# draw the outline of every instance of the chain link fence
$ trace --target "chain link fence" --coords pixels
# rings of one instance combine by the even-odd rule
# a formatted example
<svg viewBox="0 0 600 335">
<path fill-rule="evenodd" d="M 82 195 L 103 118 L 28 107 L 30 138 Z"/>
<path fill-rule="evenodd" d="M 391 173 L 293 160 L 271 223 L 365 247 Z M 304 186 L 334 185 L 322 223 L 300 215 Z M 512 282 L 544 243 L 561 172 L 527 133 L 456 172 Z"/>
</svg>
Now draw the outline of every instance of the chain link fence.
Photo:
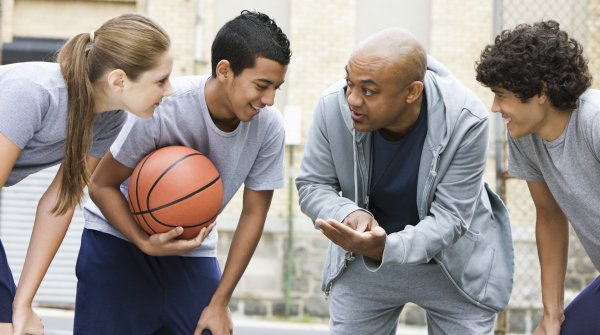
<svg viewBox="0 0 600 335">
<path fill-rule="evenodd" d="M 511 214 L 515 252 L 515 270 L 514 287 L 508 309 L 499 319 L 496 334 L 530 334 L 537 324 L 542 315 L 542 303 L 540 281 L 540 272 L 535 241 L 535 209 L 525 181 L 510 178 L 507 173 L 508 161 L 508 150 L 506 142 L 506 131 L 497 132 L 496 142 L 501 144 L 497 159 L 497 172 L 500 177 L 500 189 Z M 560 23 L 560 27 L 584 46 L 584 54 L 588 57 L 591 74 L 596 78 L 593 87 L 600 88 L 600 35 L 598 31 L 600 27 L 600 0 L 496 0 L 495 15 L 497 29 L 511 29 L 521 23 L 532 23 L 543 20 L 554 20 Z M 569 257 L 565 287 L 565 303 L 569 302 L 580 291 L 590 283 L 598 274 L 582 247 L 572 229 L 570 235 Z"/>
</svg>

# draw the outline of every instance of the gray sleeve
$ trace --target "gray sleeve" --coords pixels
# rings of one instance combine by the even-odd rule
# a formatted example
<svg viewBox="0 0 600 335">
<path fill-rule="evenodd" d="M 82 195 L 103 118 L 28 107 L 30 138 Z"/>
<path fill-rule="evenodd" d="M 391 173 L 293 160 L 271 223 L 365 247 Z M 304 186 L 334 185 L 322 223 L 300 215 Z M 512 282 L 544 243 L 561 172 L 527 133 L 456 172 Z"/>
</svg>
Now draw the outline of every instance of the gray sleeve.
<svg viewBox="0 0 600 335">
<path fill-rule="evenodd" d="M 93 140 L 90 155 L 96 157 L 100 157 L 104 155 L 119 133 L 126 119 L 126 115 L 124 111 L 114 111 L 110 112 L 106 112 L 99 115 L 94 122 L 93 131 Z"/>
<path fill-rule="evenodd" d="M 127 120 L 117 138 L 112 145 L 110 150 L 114 158 L 122 164 L 134 169 L 138 162 L 146 156 L 147 154 L 156 149 L 160 132 L 160 121 L 156 112 L 152 119 L 145 119 L 137 117 L 131 114 L 127 114 Z"/>
<path fill-rule="evenodd" d="M 332 218 L 341 221 L 352 212 L 361 209 L 354 202 L 354 182 L 352 178 L 354 160 L 352 148 L 354 144 L 351 132 L 342 130 L 335 125 L 345 127 L 337 103 L 338 94 L 320 98 L 314 113 L 312 122 L 310 127 L 298 175 L 295 180 L 300 208 L 313 222 L 318 218 L 328 219 Z M 342 189 L 341 182 L 346 182 L 349 195 L 339 196 Z M 334 150 L 339 151 L 334 160 Z M 333 101 L 326 102 L 325 99 L 333 99 Z M 344 172 L 349 170 L 350 175 Z"/>
<path fill-rule="evenodd" d="M 508 138 L 509 152 L 509 174 L 514 177 L 528 181 L 539 182 L 543 182 L 544 180 L 542 173 L 538 167 L 532 159 L 534 153 L 532 135 L 529 135 L 523 138 L 517 139 Z"/>
<path fill-rule="evenodd" d="M 600 162 L 600 112 L 596 112 L 594 116 L 591 123 L 591 136 L 590 134 L 592 150 L 594 154 L 597 161 Z"/>
<path fill-rule="evenodd" d="M 49 108 L 50 95 L 45 89 L 33 83 L 23 80 L 12 80 L 10 85 L 6 85 L 0 89 L 0 132 L 21 149 L 24 149 L 27 144 L 41 126 L 42 118 Z"/>
<path fill-rule="evenodd" d="M 245 186 L 253 190 L 272 190 L 284 187 L 284 171 L 283 160 L 284 154 L 285 134 L 282 120 L 281 120 L 276 109 L 268 111 L 273 113 L 273 118 L 265 131 L 265 139 L 253 164 L 247 177 L 244 182 Z"/>
</svg>

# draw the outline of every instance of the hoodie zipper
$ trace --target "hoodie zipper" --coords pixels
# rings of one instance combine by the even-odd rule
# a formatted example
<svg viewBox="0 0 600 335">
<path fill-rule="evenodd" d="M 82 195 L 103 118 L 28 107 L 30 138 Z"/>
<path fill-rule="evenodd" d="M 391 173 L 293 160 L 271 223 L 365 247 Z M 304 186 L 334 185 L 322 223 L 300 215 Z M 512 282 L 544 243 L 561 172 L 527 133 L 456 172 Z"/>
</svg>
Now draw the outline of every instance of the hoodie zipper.
<svg viewBox="0 0 600 335">
<path fill-rule="evenodd" d="M 441 153 L 443 150 L 443 145 L 439 145 L 434 152 L 434 158 L 430 172 L 425 185 L 421 200 L 421 206 L 419 210 L 419 216 L 421 220 L 423 220 L 427 211 L 428 205 L 427 199 L 431 191 L 433 184 L 438 172 L 439 168 L 439 164 Z"/>
<path fill-rule="evenodd" d="M 355 260 L 355 255 L 351 252 L 346 252 L 344 260 L 344 265 L 341 270 L 329 283 L 326 288 L 325 293 L 325 300 L 328 300 L 330 292 L 336 279 L 346 270 L 350 262 Z"/>
</svg>

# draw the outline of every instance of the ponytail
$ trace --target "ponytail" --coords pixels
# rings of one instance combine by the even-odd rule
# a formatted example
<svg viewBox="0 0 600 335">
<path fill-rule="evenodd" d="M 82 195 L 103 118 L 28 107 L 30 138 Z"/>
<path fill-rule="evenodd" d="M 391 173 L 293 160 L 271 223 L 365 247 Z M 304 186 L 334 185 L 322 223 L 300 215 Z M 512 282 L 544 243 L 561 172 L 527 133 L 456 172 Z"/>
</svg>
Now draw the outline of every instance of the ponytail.
<svg viewBox="0 0 600 335">
<path fill-rule="evenodd" d="M 68 99 L 68 107 L 65 152 L 63 163 L 61 181 L 58 200 L 51 212 L 56 215 L 62 215 L 70 208 L 79 203 L 85 186 L 89 184 L 89 174 L 87 170 L 86 157 L 90 146 L 94 112 L 93 88 L 89 76 L 88 64 L 86 54 L 86 48 L 91 41 L 91 35 L 86 33 L 77 35 L 66 43 L 58 54 L 57 60 L 60 64 L 64 79 L 67 85 Z"/>
<path fill-rule="evenodd" d="M 95 112 L 103 112 L 94 110 L 94 95 L 93 84 L 109 71 L 116 69 L 122 69 L 131 80 L 136 80 L 141 74 L 157 65 L 159 58 L 170 48 L 170 40 L 167 34 L 160 26 L 144 16 L 136 14 L 125 14 L 106 21 L 98 30 L 88 33 L 80 34 L 70 39 L 60 50 L 57 57 L 67 87 L 68 97 L 68 110 L 65 149 L 58 200 L 52 210 L 54 215 L 62 215 L 79 203 L 85 188 L 89 183 L 90 175 L 86 162 L 87 155 L 91 145 Z"/>
</svg>

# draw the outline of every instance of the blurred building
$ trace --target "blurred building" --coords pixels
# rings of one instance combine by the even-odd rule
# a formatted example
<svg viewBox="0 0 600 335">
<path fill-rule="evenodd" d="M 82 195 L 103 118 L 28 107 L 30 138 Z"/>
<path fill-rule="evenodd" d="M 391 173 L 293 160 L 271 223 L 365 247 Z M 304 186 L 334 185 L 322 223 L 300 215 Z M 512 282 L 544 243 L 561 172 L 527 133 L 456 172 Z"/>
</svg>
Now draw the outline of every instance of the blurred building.
<svg viewBox="0 0 600 335">
<path fill-rule="evenodd" d="M 474 64 L 485 45 L 491 42 L 498 27 L 510 27 L 518 22 L 554 18 L 568 23 L 564 28 L 577 27 L 576 36 L 587 47 L 592 69 L 599 76 L 599 66 L 590 50 L 598 54 L 600 44 L 596 36 L 600 0 L 575 0 L 566 4 L 557 0 L 486 1 L 436 0 L 409 1 L 405 0 L 158 0 L 0 0 L 0 39 L 2 63 L 32 60 L 51 60 L 54 53 L 64 40 L 78 33 L 91 31 L 111 17 L 127 12 L 142 13 L 158 21 L 171 35 L 175 59 L 173 75 L 203 74 L 210 71 L 210 48 L 213 37 L 221 25 L 245 9 L 263 11 L 276 20 L 289 37 L 293 54 L 285 83 L 276 98 L 275 105 L 290 119 L 288 134 L 299 134 L 299 140 L 290 140 L 286 154 L 288 185 L 275 193 L 264 234 L 255 255 L 235 292 L 231 307 L 234 313 L 269 317 L 287 314 L 302 318 L 328 318 L 327 302 L 320 290 L 321 271 L 327 244 L 326 239 L 312 228 L 311 222 L 299 211 L 295 188 L 291 183 L 298 168 L 306 135 L 318 97 L 324 89 L 345 75 L 344 67 L 349 53 L 356 43 L 368 35 L 383 28 L 397 26 L 411 31 L 428 50 L 481 98 L 487 106 L 491 105 L 491 93 L 475 81 Z M 22 184 L 2 190 L 0 194 L 0 234 L 17 280 L 26 250 L 37 201 L 57 169 L 49 169 L 27 179 Z M 512 212 L 516 235 L 517 259 L 526 259 L 528 263 L 517 262 L 517 270 L 528 274 L 515 279 L 514 331 L 527 331 L 538 315 L 541 301 L 533 232 L 533 207 L 529 203 L 524 210 Z M 73 307 L 76 281 L 74 267 L 82 225 L 82 214 L 78 211 L 66 238 L 36 298 L 37 305 Z M 517 181 L 496 180 L 495 132 L 490 132 L 490 164 L 485 176 L 491 185 L 508 187 L 504 195 L 510 208 L 527 202 L 528 194 Z M 237 194 L 217 222 L 220 235 L 219 258 L 223 267 L 241 207 L 241 194 Z M 410 305 L 402 317 L 402 322 L 424 324 L 424 313 Z M 575 273 L 576 291 L 595 275 L 583 260 L 583 270 Z M 293 226 L 293 244 L 288 243 L 288 226 Z M 286 262 L 290 251 L 292 263 Z M 551 11 L 541 13 L 540 7 Z"/>
</svg>

